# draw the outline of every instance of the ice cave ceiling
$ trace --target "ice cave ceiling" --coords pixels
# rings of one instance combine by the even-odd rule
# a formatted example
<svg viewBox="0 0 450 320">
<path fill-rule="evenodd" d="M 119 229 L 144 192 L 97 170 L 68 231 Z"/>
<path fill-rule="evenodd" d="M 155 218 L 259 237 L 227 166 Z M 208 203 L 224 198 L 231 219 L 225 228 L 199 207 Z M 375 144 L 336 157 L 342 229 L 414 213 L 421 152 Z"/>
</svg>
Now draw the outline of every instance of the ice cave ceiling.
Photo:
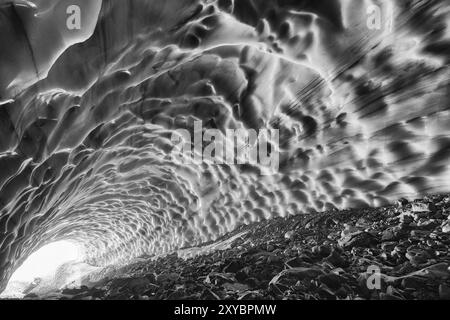
<svg viewBox="0 0 450 320">
<path fill-rule="evenodd" d="M 241 225 L 269 218 L 339 208 L 384 205 L 398 198 L 450 191 L 450 92 L 449 88 L 450 34 L 450 9 L 447 1 L 320 0 L 94 0 L 36 0 L 32 1 L 0 1 L 0 290 L 14 270 L 30 253 L 47 243 L 59 240 L 73 240 L 85 246 L 87 260 L 96 266 L 120 263 L 144 254 L 159 254 L 213 240 Z M 205 127 L 221 130 L 244 128 L 271 128 L 280 130 L 280 170 L 270 175 L 262 175 L 258 165 L 186 164 L 173 156 L 171 134 L 178 128 L 192 130 L 195 120 L 201 120 Z M 67 7 L 76 4 L 81 10 L 81 29 L 67 29 Z M 371 29 L 367 22 L 370 6 L 380 8 L 381 27 Z"/>
</svg>

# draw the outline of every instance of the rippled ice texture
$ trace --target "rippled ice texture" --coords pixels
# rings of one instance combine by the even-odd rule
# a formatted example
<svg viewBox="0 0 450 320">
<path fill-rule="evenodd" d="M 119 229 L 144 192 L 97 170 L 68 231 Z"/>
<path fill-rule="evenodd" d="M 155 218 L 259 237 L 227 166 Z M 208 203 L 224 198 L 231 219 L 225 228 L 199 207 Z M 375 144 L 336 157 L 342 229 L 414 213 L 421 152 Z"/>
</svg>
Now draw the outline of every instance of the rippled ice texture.
<svg viewBox="0 0 450 320">
<path fill-rule="evenodd" d="M 125 262 L 143 254 L 162 254 L 178 248 L 213 240 L 241 225 L 273 217 L 338 208 L 384 205 L 398 198 L 450 191 L 449 28 L 449 1 L 301 0 L 89 0 L 0 1 L 0 241 L 0 289 L 27 255 L 48 242 L 67 239 L 84 244 L 89 263 L 100 265 Z M 173 157 L 170 137 L 173 131 L 180 128 L 191 130 L 196 120 L 202 120 L 204 128 L 231 129 L 279 129 L 280 171 L 272 175 L 261 175 L 261 167 L 246 165 L 186 165 Z M 68 30 L 66 7 L 74 4 L 81 8 L 81 30 Z M 379 29 L 368 28 L 368 20 L 375 4 L 382 21 Z"/>
</svg>

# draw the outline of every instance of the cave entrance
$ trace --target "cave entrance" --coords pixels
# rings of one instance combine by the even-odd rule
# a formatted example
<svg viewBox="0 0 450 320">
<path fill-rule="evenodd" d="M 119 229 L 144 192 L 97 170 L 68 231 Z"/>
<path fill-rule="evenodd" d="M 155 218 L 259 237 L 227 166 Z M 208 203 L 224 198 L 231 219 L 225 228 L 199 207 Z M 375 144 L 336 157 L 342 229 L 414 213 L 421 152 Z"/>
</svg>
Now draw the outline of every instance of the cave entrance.
<svg viewBox="0 0 450 320">
<path fill-rule="evenodd" d="M 72 266 L 81 263 L 83 256 L 83 252 L 78 244 L 70 241 L 57 241 L 44 246 L 32 253 L 14 273 L 10 279 L 6 288 L 0 297 L 10 297 L 19 298 L 35 291 L 45 289 L 50 290 L 59 286 L 61 281 L 60 277 L 61 269 L 68 269 L 64 266 Z"/>
</svg>

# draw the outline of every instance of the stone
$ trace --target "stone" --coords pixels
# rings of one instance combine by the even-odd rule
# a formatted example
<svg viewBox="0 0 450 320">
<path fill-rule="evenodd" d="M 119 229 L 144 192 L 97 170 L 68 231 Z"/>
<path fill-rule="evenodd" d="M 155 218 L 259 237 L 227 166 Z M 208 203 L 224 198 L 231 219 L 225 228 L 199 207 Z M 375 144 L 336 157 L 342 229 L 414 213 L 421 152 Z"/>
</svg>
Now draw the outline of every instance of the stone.
<svg viewBox="0 0 450 320">
<path fill-rule="evenodd" d="M 381 300 L 403 300 L 402 298 L 395 295 L 385 293 L 381 292 L 379 298 Z"/>
<path fill-rule="evenodd" d="M 357 280 L 358 286 L 358 292 L 363 298 L 367 299 L 370 297 L 371 293 L 371 291 L 368 286 L 368 279 L 370 275 L 366 273 L 361 273 L 358 278 Z"/>
<path fill-rule="evenodd" d="M 289 248 L 285 250 L 281 253 L 287 257 L 294 257 L 299 254 L 299 250 L 296 248 Z"/>
<path fill-rule="evenodd" d="M 409 247 L 405 255 L 407 259 L 412 263 L 410 264 L 417 265 L 422 264 L 426 262 L 430 258 L 429 254 L 425 251 L 419 248 L 415 248 L 409 249 Z"/>
<path fill-rule="evenodd" d="M 448 233 L 446 234 L 450 233 L 450 222 L 446 221 L 448 222 L 445 222 L 442 226 L 442 232 L 444 233 Z"/>
<path fill-rule="evenodd" d="M 392 229 L 394 228 L 389 228 L 384 231 L 383 230 L 382 237 L 382 241 L 390 241 L 398 239 L 398 234 Z"/>
<path fill-rule="evenodd" d="M 390 252 L 396 247 L 397 243 L 398 242 L 383 242 L 381 246 L 381 248 L 383 251 Z"/>
<path fill-rule="evenodd" d="M 330 246 L 326 245 L 322 245 L 318 246 L 314 246 L 312 249 L 312 251 L 313 253 L 321 256 L 324 257 L 328 256 L 331 252 L 332 250 Z"/>
<path fill-rule="evenodd" d="M 337 250 L 333 250 L 330 255 L 326 258 L 326 261 L 330 263 L 335 267 L 346 268 L 348 265 L 348 263 Z"/>
<path fill-rule="evenodd" d="M 357 228 L 361 228 L 363 229 L 368 227 L 369 226 L 369 222 L 364 218 L 359 218 L 356 223 L 357 224 L 355 224 Z"/>
<path fill-rule="evenodd" d="M 274 277 L 270 282 L 272 284 L 276 284 L 279 280 L 280 278 L 285 277 L 294 278 L 299 280 L 310 279 L 314 279 L 324 274 L 324 272 L 318 268 L 310 268 L 301 267 L 297 268 L 293 268 L 284 270 Z"/>
<path fill-rule="evenodd" d="M 160 283 L 174 281 L 178 280 L 179 276 L 180 278 L 179 274 L 175 273 L 162 273 L 156 277 L 156 282 Z"/>
<path fill-rule="evenodd" d="M 301 267 L 305 265 L 304 261 L 301 258 L 297 257 L 286 261 L 286 265 L 287 265 L 292 268 Z"/>
<path fill-rule="evenodd" d="M 342 247 L 346 249 L 350 249 L 353 247 L 368 247 L 377 242 L 375 237 L 367 232 L 360 231 L 354 233 L 348 234 L 341 238 L 338 242 L 338 244 Z"/>
<path fill-rule="evenodd" d="M 336 298 L 336 296 L 334 292 L 324 284 L 320 284 L 317 290 L 317 292 L 320 296 L 321 299 L 330 300 L 335 300 Z"/>
<path fill-rule="evenodd" d="M 350 224 L 344 224 L 344 228 L 341 233 L 341 237 L 344 238 L 346 236 L 348 236 L 359 232 L 360 230 L 356 227 Z"/>
<path fill-rule="evenodd" d="M 421 270 L 421 274 L 423 274 L 423 276 L 429 277 L 434 279 L 445 280 L 449 279 L 450 277 L 450 269 L 449 264 L 445 262 L 441 262 L 441 263 L 434 264 Z"/>
<path fill-rule="evenodd" d="M 268 255 L 267 262 L 269 264 L 276 264 L 281 262 L 281 258 L 275 255 L 270 255 L 269 257 Z"/>
<path fill-rule="evenodd" d="M 287 232 L 286 232 L 284 237 L 286 238 L 284 239 L 291 240 L 294 238 L 295 232 L 293 231 L 289 231 Z"/>
<path fill-rule="evenodd" d="M 401 198 L 397 200 L 396 205 L 401 208 L 405 206 L 409 203 L 407 199 L 403 198 Z"/>
<path fill-rule="evenodd" d="M 134 292 L 136 293 L 140 292 L 145 291 L 145 288 L 150 284 L 151 284 L 150 280 L 146 277 L 137 277 L 139 278 L 134 278 L 129 282 L 127 286 Z"/>
<path fill-rule="evenodd" d="M 421 239 L 426 238 L 430 233 L 430 231 L 414 230 L 413 229 L 410 233 L 410 235 L 412 238 Z"/>
<path fill-rule="evenodd" d="M 222 273 L 212 272 L 205 278 L 204 283 L 208 284 L 219 285 L 220 285 L 227 282 L 234 283 L 236 279 L 232 273 Z"/>
<path fill-rule="evenodd" d="M 246 283 L 249 287 L 254 288 L 255 288 L 259 287 L 260 283 L 261 282 L 257 279 L 253 277 L 252 277 L 245 279 L 245 285 Z"/>
<path fill-rule="evenodd" d="M 402 287 L 406 289 L 412 289 L 417 290 L 423 288 L 424 288 L 425 284 L 426 284 L 426 280 L 416 277 L 406 277 L 408 278 L 404 278 L 401 283 Z"/>
<path fill-rule="evenodd" d="M 394 299 L 399 298 L 397 299 L 402 299 L 400 290 L 396 289 L 394 286 L 390 285 L 389 285 L 386 290 L 386 294 L 392 297 L 394 297 Z"/>
<path fill-rule="evenodd" d="M 438 226 L 439 226 L 439 223 L 433 220 L 423 220 L 425 221 L 420 221 L 416 226 L 422 230 L 432 230 Z"/>
<path fill-rule="evenodd" d="M 411 206 L 411 211 L 416 213 L 417 212 L 430 212 L 433 207 L 429 203 L 417 202 L 413 202 Z"/>
<path fill-rule="evenodd" d="M 400 215 L 400 222 L 404 225 L 408 225 L 414 221 L 414 217 L 409 213 L 402 213 L 404 214 Z"/>
<path fill-rule="evenodd" d="M 249 267 L 245 267 L 236 272 L 235 277 L 238 281 L 242 282 L 244 281 L 248 278 L 251 271 L 251 268 Z"/>
<path fill-rule="evenodd" d="M 342 285 L 343 281 L 343 278 L 336 274 L 330 273 L 328 274 L 319 276 L 318 280 L 326 285 L 330 288 L 334 290 L 335 290 L 339 289 Z"/>
<path fill-rule="evenodd" d="M 235 273 L 242 269 L 243 267 L 242 263 L 238 261 L 233 261 L 228 264 L 228 265 L 224 267 L 223 272 L 226 273 Z"/>
<path fill-rule="evenodd" d="M 450 287 L 444 284 L 440 284 L 439 287 L 439 295 L 440 299 L 449 300 L 450 300 Z"/>
<path fill-rule="evenodd" d="M 341 298 L 339 299 L 344 299 L 348 296 L 348 292 L 344 287 L 340 287 L 335 293 L 337 297 Z"/>
<path fill-rule="evenodd" d="M 249 286 L 245 284 L 239 283 L 224 283 L 223 286 L 225 290 L 230 291 L 236 291 L 240 292 L 245 291 L 249 289 Z"/>
</svg>

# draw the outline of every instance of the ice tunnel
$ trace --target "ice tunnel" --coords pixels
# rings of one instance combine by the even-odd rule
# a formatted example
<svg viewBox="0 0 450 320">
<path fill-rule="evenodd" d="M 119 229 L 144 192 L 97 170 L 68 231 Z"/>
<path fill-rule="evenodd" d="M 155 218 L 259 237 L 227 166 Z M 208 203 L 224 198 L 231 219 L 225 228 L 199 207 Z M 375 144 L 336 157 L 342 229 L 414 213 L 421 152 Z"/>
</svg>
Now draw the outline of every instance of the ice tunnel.
<svg viewBox="0 0 450 320">
<path fill-rule="evenodd" d="M 162 255 L 184 248 L 212 241 L 244 225 L 273 218 L 340 209 L 383 206 L 397 200 L 450 191 L 450 171 L 449 8 L 445 1 L 330 0 L 128 0 L 80 0 L 0 1 L 0 251 L 0 290 L 4 289 L 13 274 L 35 250 L 60 240 L 76 243 L 83 249 L 85 262 L 95 266 L 122 264 L 142 255 Z M 265 164 L 238 162 L 238 152 L 223 162 L 208 160 L 197 162 L 175 155 L 174 134 L 181 131 L 202 136 L 200 143 L 177 137 L 193 149 L 208 146 L 205 134 L 213 130 L 216 142 L 231 143 L 226 130 L 277 130 L 280 139 L 270 142 L 269 153 L 277 153 L 277 171 L 267 173 Z M 379 22 L 371 9 L 379 9 Z"/>
</svg>

